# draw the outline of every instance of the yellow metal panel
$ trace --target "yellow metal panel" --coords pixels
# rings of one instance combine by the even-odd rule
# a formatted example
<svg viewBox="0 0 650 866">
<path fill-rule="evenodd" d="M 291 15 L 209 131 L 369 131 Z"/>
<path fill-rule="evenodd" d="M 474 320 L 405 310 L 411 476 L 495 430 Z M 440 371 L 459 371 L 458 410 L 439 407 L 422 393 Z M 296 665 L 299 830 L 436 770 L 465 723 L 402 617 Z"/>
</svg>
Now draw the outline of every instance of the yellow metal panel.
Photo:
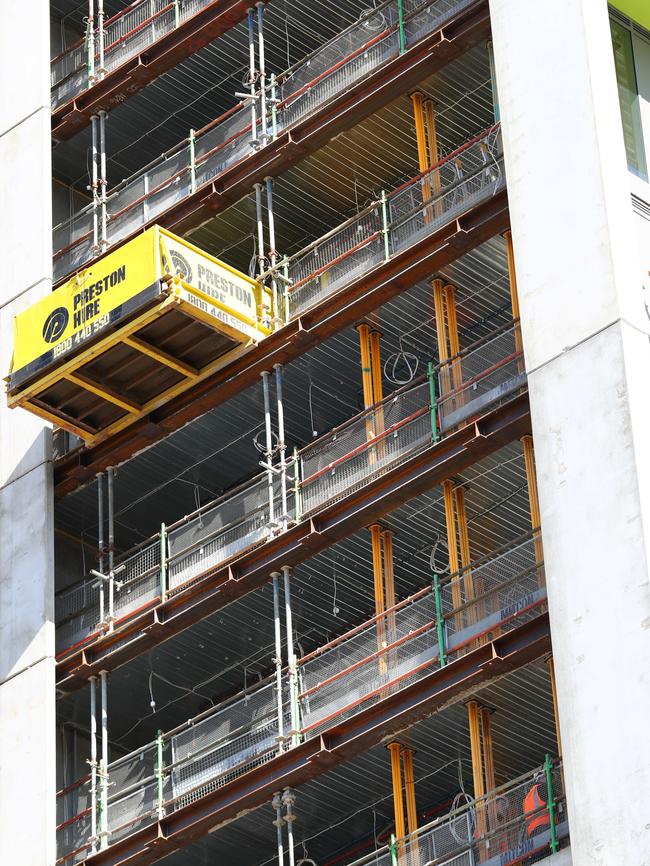
<svg viewBox="0 0 650 866">
<path fill-rule="evenodd" d="M 94 263 L 88 268 L 79 272 L 66 283 L 16 317 L 14 327 L 13 374 L 30 365 L 34 365 L 34 372 L 77 348 L 128 312 L 124 305 L 159 280 L 159 261 L 157 253 L 157 227 L 153 227 L 123 246 Z"/>
<path fill-rule="evenodd" d="M 262 295 L 268 294 L 268 290 L 259 283 L 183 239 L 172 234 L 164 229 L 160 228 L 162 263 L 162 272 L 180 278 L 185 288 L 196 290 L 216 304 L 218 308 L 226 311 L 233 317 L 249 325 L 261 329 L 265 334 L 270 332 L 270 327 L 261 325 L 260 320 L 263 306 L 269 308 L 270 300 Z"/>
<path fill-rule="evenodd" d="M 616 8 L 645 29 L 650 30 L 650 5 L 647 0 L 610 0 L 612 6 Z"/>
</svg>

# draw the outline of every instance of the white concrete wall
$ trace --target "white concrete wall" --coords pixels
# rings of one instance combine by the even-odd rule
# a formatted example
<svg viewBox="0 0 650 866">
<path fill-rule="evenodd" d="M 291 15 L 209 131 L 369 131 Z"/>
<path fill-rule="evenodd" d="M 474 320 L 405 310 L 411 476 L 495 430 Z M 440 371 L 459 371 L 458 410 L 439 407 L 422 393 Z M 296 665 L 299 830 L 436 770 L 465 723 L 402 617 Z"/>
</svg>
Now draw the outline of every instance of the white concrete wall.
<svg viewBox="0 0 650 866">
<path fill-rule="evenodd" d="M 21 410 L 8 411 L 3 394 L 0 398 L 0 863 L 17 861 L 26 866 L 50 866 L 55 860 L 55 721 L 53 597 L 53 515 L 50 431 L 38 420 Z M 4 4 L 0 43 L 0 258 L 4 266 L 0 289 L 0 364 L 2 377 L 9 371 L 12 342 L 12 321 L 15 313 L 51 290 L 51 193 L 49 83 L 49 3 L 45 0 L 24 0 Z"/>
<path fill-rule="evenodd" d="M 650 269 L 650 248 L 639 250 L 630 197 L 605 0 L 545 0 L 542 11 L 534 0 L 491 0 L 492 26 L 514 244 L 517 268 L 538 478 L 574 866 L 650 865 L 650 743 L 646 727 L 650 712 L 650 585 L 648 575 L 648 545 L 650 541 L 650 325 L 638 263 L 640 255 Z"/>
</svg>

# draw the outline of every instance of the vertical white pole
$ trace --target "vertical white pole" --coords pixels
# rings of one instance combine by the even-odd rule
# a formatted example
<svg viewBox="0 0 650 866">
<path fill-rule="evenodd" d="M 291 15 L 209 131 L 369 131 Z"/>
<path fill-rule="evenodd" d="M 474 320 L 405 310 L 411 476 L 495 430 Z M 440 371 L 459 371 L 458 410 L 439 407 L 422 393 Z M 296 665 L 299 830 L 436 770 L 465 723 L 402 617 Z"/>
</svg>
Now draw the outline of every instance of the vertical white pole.
<svg viewBox="0 0 650 866">
<path fill-rule="evenodd" d="M 99 673 L 101 688 L 101 807 L 101 848 L 106 848 L 108 844 L 108 722 L 107 718 L 108 712 L 107 673 L 106 670 Z"/>
<path fill-rule="evenodd" d="M 96 253 L 99 249 L 99 239 L 98 216 L 97 210 L 99 202 L 98 187 L 98 140 L 97 123 L 98 119 L 97 115 L 91 115 L 91 142 L 92 164 L 92 179 L 91 186 L 93 206 L 93 249 Z"/>
<path fill-rule="evenodd" d="M 276 673 L 276 681 L 278 724 L 278 751 L 282 753 L 284 744 L 283 706 L 282 693 L 282 659 L 281 636 L 280 610 L 279 597 L 279 586 L 280 572 L 274 572 L 271 574 L 273 585 L 274 627 L 275 643 L 275 656 L 274 661 Z"/>
<path fill-rule="evenodd" d="M 292 743 L 296 746 L 298 739 L 299 723 L 297 709 L 297 683 L 296 660 L 294 649 L 291 599 L 290 588 L 291 566 L 282 566 L 284 581 L 285 611 L 285 620 L 287 655 L 289 675 L 290 712 Z"/>
<path fill-rule="evenodd" d="M 266 99 L 265 47 L 264 46 L 264 3 L 259 0 L 257 4 L 258 44 L 259 80 L 260 116 L 261 125 L 260 140 L 260 146 L 264 146 L 267 142 L 267 122 Z"/>
<path fill-rule="evenodd" d="M 87 42 L 87 61 L 88 85 L 91 87 L 95 80 L 95 59 L 94 6 L 94 0 L 88 0 L 88 18 L 87 31 L 88 35 Z"/>
<path fill-rule="evenodd" d="M 254 184 L 256 208 L 257 235 L 258 249 L 258 271 L 260 275 L 265 271 L 265 247 L 263 223 L 262 192 L 262 184 Z"/>
<path fill-rule="evenodd" d="M 251 125 L 251 145 L 253 149 L 257 148 L 259 144 L 257 137 L 257 118 L 256 101 L 257 99 L 255 86 L 256 82 L 256 75 L 254 25 L 254 11 L 251 7 L 247 13 L 248 40 L 249 46 L 249 73 Z"/>
<path fill-rule="evenodd" d="M 282 383 L 283 369 L 281 364 L 274 364 L 275 374 L 277 406 L 278 446 L 280 459 L 281 479 L 281 504 L 282 512 L 280 518 L 283 530 L 287 530 L 288 520 L 287 494 L 286 459 L 286 448 L 284 422 Z"/>
<path fill-rule="evenodd" d="M 295 803 L 295 794 L 292 789 L 288 788 L 283 791 L 282 801 L 285 805 L 286 811 L 284 818 L 287 826 L 287 845 L 289 857 L 289 866 L 295 866 L 294 844 L 293 833 L 293 823 L 296 817 L 293 811 L 293 807 Z"/>
<path fill-rule="evenodd" d="M 108 244 L 107 237 L 107 215 L 106 211 L 107 193 L 107 173 L 106 150 L 106 111 L 99 111 L 100 151 L 100 163 L 101 213 L 101 252 L 105 251 Z"/>
<path fill-rule="evenodd" d="M 114 538 L 114 469 L 109 466 L 107 470 L 108 492 L 108 565 L 109 587 L 109 631 L 112 631 L 114 627 Z"/>
<path fill-rule="evenodd" d="M 104 510 L 103 487 L 103 473 L 97 473 L 98 518 L 98 547 L 99 551 L 98 560 L 98 570 L 100 574 L 104 575 Z M 105 617 L 105 592 L 104 579 L 99 579 L 99 622 L 104 625 Z"/>
<path fill-rule="evenodd" d="M 269 507 L 269 527 L 272 534 L 273 526 L 275 518 L 274 497 L 274 483 L 272 465 L 272 451 L 273 453 L 272 439 L 269 387 L 269 373 L 265 370 L 261 375 L 263 383 L 264 413 L 265 419 L 265 434 L 266 448 L 265 455 L 267 467 L 267 476 Z"/>
<path fill-rule="evenodd" d="M 272 804 L 276 812 L 276 820 L 272 823 L 276 826 L 277 832 L 278 862 L 278 866 L 284 866 L 284 860 L 283 837 L 282 828 L 284 824 L 284 820 L 282 816 L 282 796 L 280 792 L 276 792 L 273 797 Z"/>
<path fill-rule="evenodd" d="M 97 77 L 101 79 L 104 77 L 105 71 L 105 53 L 104 30 L 104 4 L 103 0 L 98 0 L 97 7 L 97 20 L 98 24 L 97 28 L 98 32 L 98 62 Z"/>
<path fill-rule="evenodd" d="M 273 179 L 270 177 L 265 178 L 267 202 L 269 249 L 268 254 L 270 267 L 274 269 L 277 262 L 277 256 L 275 232 L 273 198 Z M 273 324 L 274 330 L 278 329 L 282 321 L 280 314 L 278 297 L 277 282 L 275 274 L 275 270 L 273 270 L 271 280 L 273 307 Z"/>
<path fill-rule="evenodd" d="M 90 685 L 90 756 L 91 778 L 91 850 L 94 854 L 97 849 L 97 718 L 96 695 L 96 677 L 92 675 L 89 679 Z"/>
</svg>

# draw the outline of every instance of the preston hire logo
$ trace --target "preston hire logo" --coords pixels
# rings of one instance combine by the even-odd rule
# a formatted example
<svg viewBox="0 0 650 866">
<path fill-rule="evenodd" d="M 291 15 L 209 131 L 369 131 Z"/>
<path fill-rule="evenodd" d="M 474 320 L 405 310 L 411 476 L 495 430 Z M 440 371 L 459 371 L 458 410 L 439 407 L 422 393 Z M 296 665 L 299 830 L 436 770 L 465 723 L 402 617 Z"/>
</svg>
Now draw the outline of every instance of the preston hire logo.
<svg viewBox="0 0 650 866">
<path fill-rule="evenodd" d="M 171 250 L 170 255 L 175 275 L 182 275 L 185 281 L 186 282 L 191 284 L 193 275 L 191 265 L 182 254 L 176 250 Z"/>
<path fill-rule="evenodd" d="M 58 307 L 51 312 L 46 319 L 42 331 L 43 339 L 48 343 L 53 343 L 60 339 L 64 332 L 69 322 L 69 314 L 66 308 L 62 307 Z"/>
</svg>

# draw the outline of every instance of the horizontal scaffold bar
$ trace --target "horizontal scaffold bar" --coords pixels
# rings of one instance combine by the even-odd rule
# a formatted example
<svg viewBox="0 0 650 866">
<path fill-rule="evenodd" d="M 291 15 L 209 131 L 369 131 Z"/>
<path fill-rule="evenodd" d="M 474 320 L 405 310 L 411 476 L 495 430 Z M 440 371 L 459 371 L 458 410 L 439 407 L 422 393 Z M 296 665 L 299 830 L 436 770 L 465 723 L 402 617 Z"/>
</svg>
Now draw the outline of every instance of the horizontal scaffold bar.
<svg viewBox="0 0 650 866">
<path fill-rule="evenodd" d="M 262 545 L 249 550 L 237 559 L 207 571 L 184 590 L 131 617 L 120 627 L 83 648 L 73 649 L 62 657 L 57 666 L 57 686 L 63 693 L 82 687 L 98 670 L 113 670 L 201 620 L 228 604 L 267 583 L 271 572 L 285 565 L 296 565 L 369 524 L 454 474 L 458 473 L 530 431 L 528 396 L 524 393 L 423 450 L 333 504 L 326 507 Z"/>
<path fill-rule="evenodd" d="M 95 474 L 110 465 L 117 465 L 230 398 L 257 381 L 261 372 L 278 363 L 285 364 L 299 357 L 324 340 L 350 325 L 399 294 L 508 227 L 507 197 L 504 189 L 480 201 L 460 216 L 426 234 L 361 275 L 353 277 L 342 291 L 329 295 L 267 338 L 247 355 L 224 370 L 197 383 L 189 394 L 180 395 L 120 433 L 93 447 L 85 447 L 60 459 L 55 466 L 55 494 L 60 497 L 93 480 Z"/>
<path fill-rule="evenodd" d="M 83 44 L 76 46 L 53 60 L 53 79 L 56 67 L 65 67 L 63 80 L 52 85 L 52 136 L 57 141 L 63 141 L 70 138 L 89 124 L 90 117 L 100 111 L 109 111 L 133 96 L 158 77 L 186 59 L 189 54 L 199 50 L 229 30 L 246 17 L 249 0 L 196 0 L 187 6 L 191 14 L 174 16 L 176 3 L 171 2 L 162 6 L 155 21 L 157 37 L 149 42 L 143 37 L 147 32 L 142 23 L 136 23 L 111 44 L 107 45 L 106 62 L 108 68 L 104 76 L 88 86 L 86 67 L 86 49 Z M 116 17 L 105 24 L 107 28 L 118 29 L 119 22 Z M 129 51 L 131 41 L 136 47 Z"/>
<path fill-rule="evenodd" d="M 329 730 L 294 747 L 202 797 L 93 855 L 91 862 L 96 866 L 113 866 L 136 862 L 141 866 L 153 863 L 187 846 L 247 811 L 267 803 L 278 789 L 298 786 L 324 774 L 334 767 L 366 751 L 392 735 L 425 719 L 444 707 L 463 700 L 471 693 L 545 655 L 551 648 L 548 615 L 542 614 L 513 630 L 493 639 L 351 717 L 337 723 Z"/>
</svg>

